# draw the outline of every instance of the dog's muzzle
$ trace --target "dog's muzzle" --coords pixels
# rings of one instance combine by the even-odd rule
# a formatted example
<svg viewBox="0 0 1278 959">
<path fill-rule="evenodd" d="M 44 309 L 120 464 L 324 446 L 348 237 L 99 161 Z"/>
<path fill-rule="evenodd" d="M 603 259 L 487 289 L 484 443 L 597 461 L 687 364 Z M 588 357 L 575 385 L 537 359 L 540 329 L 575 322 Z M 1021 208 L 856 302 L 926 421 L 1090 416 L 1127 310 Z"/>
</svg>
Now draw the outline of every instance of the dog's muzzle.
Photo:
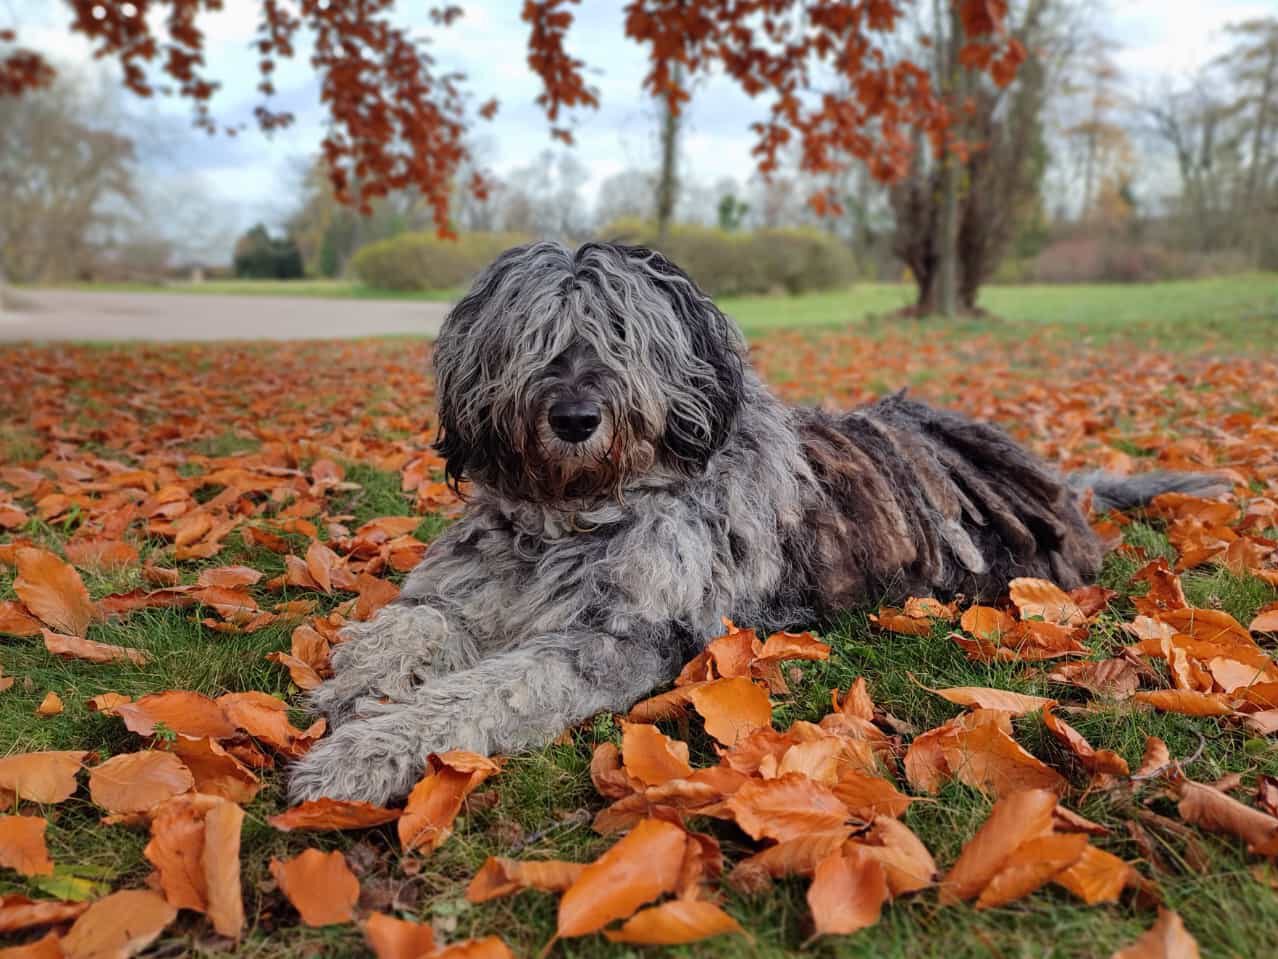
<svg viewBox="0 0 1278 959">
<path fill-rule="evenodd" d="M 595 432 L 602 420 L 602 410 L 596 402 L 581 400 L 561 400 L 553 404 L 548 411 L 547 418 L 552 431 L 559 439 L 569 443 L 581 443 L 590 438 Z"/>
</svg>

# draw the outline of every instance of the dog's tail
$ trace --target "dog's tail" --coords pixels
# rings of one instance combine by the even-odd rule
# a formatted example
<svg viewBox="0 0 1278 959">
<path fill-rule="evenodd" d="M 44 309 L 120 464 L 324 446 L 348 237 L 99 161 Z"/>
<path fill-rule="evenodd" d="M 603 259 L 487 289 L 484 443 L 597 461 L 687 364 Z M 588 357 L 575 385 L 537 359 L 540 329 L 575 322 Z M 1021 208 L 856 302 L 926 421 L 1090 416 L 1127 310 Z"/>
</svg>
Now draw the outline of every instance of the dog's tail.
<svg viewBox="0 0 1278 959">
<path fill-rule="evenodd" d="M 1218 495 L 1231 489 L 1230 482 L 1219 476 L 1207 473 L 1156 471 L 1127 476 L 1096 470 L 1069 474 L 1067 478 L 1068 485 L 1080 493 L 1090 490 L 1093 496 L 1092 507 L 1095 512 L 1102 513 L 1111 510 L 1125 510 L 1144 505 L 1161 493 L 1176 492 L 1208 497 Z"/>
</svg>

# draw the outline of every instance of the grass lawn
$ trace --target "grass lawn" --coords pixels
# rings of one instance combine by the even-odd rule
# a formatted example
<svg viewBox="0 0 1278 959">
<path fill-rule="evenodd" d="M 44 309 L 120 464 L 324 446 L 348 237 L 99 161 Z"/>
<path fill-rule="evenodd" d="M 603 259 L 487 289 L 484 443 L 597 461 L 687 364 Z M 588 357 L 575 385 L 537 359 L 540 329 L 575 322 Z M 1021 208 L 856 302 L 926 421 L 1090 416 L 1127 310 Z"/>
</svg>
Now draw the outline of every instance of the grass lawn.
<svg viewBox="0 0 1278 959">
<path fill-rule="evenodd" d="M 161 283 L 129 282 L 68 284 L 65 289 L 107 292 L 145 292 L 243 296 L 286 296 L 343 299 L 395 299 L 439 301 L 455 299 L 459 292 L 455 290 L 432 290 L 416 292 L 405 292 L 374 289 L 349 280 L 307 278 L 296 280 L 213 279 L 197 282 L 176 281 Z"/>
<path fill-rule="evenodd" d="M 0 544 L 26 539 L 59 552 L 81 540 L 108 535 L 135 545 L 143 562 L 178 570 L 185 584 L 207 568 L 241 563 L 274 578 L 285 572 L 284 556 L 246 539 L 241 525 L 207 558 L 175 561 L 172 529 L 139 513 L 161 488 L 181 488 L 192 509 L 234 503 L 249 526 L 308 516 L 328 543 L 378 516 L 420 514 L 419 540 L 435 535 L 457 503 L 429 476 L 415 492 L 403 491 L 433 433 L 426 342 L 399 340 L 292 344 L 0 349 L 0 383 L 12 410 L 0 425 L 0 507 L 8 497 L 28 517 L 0 534 Z M 938 329 L 939 323 L 837 325 L 904 305 L 901 287 L 867 286 L 846 294 L 726 302 L 750 333 L 757 363 L 788 400 L 850 406 L 899 387 L 995 421 L 1065 468 L 1228 465 L 1249 485 L 1240 504 L 1278 501 L 1278 460 L 1272 429 L 1278 410 L 1278 287 L 1271 276 L 1140 287 L 990 288 L 985 301 L 1001 318 Z M 249 931 L 236 956 L 368 956 L 355 925 L 305 929 L 272 881 L 267 863 L 312 847 L 343 850 L 360 875 L 366 908 L 431 922 L 442 942 L 499 934 L 519 956 L 533 956 L 553 937 L 557 897 L 534 891 L 471 906 L 463 890 L 488 855 L 587 861 L 613 843 L 590 829 L 590 816 L 604 805 L 587 772 L 594 745 L 619 738 L 618 724 L 603 716 L 558 745 L 514 758 L 467 803 L 451 837 L 425 862 L 402 857 L 392 827 L 345 833 L 279 833 L 265 821 L 284 806 L 280 770 L 263 771 L 265 787 L 247 807 L 241 864 Z M 822 632 L 834 650 L 828 663 L 807 663 L 773 713 L 778 728 L 828 712 L 830 691 L 865 676 L 876 704 L 923 731 L 961 712 L 919 686 L 990 686 L 1059 698 L 1071 721 L 1097 748 L 1113 749 L 1136 768 L 1147 736 L 1161 736 L 1177 758 L 1198 754 L 1185 773 L 1200 783 L 1239 773 L 1246 803 L 1261 775 L 1278 776 L 1278 744 L 1226 720 L 1156 712 L 1124 702 L 1093 704 L 1080 691 L 1049 682 L 1034 663 L 985 664 L 967 659 L 943 623 L 921 638 L 884 633 L 871 623 L 870 609 L 854 611 Z M 53 658 L 36 637 L 0 636 L 0 668 L 17 682 L 0 696 L 0 753 L 91 748 L 102 758 L 144 746 L 120 721 L 87 709 L 89 696 L 191 689 L 210 694 L 258 689 L 301 705 L 287 671 L 263 657 L 289 647 L 292 621 L 236 636 L 207 628 L 208 609 L 146 609 L 89 627 L 89 639 L 146 650 L 150 665 L 97 664 Z M 654 953 L 691 956 L 985 957 L 1105 957 L 1152 925 L 1155 913 L 1131 901 L 1087 907 L 1052 885 L 1001 908 L 941 907 L 933 890 L 890 903 L 877 924 L 853 935 L 810 939 L 805 879 L 786 879 L 753 896 L 725 887 L 723 905 L 749 932 Z M 1093 843 L 1135 864 L 1179 914 L 1207 957 L 1264 957 L 1278 940 L 1278 895 L 1237 840 L 1192 829 L 1149 827 L 1154 856 L 1126 826 L 1145 809 L 1178 825 L 1176 806 L 1154 781 L 1135 791 L 1096 789 L 1035 716 L 1016 721 L 1016 740 L 1071 779 L 1067 805 L 1111 830 Z M 104 825 L 84 787 L 64 804 L 23 809 L 46 817 L 57 882 L 27 879 L 0 867 L 0 894 L 83 896 L 144 885 L 146 829 Z M 1102 582 L 1119 593 L 1085 639 L 1095 658 L 1116 655 L 1142 586 L 1130 577 L 1149 557 L 1176 556 L 1161 522 L 1143 515 L 1123 528 L 1125 548 L 1107 559 Z M 914 803 L 903 816 L 945 871 L 989 812 L 991 800 L 953 781 L 935 797 Z M 1245 626 L 1278 592 L 1250 572 L 1208 562 L 1180 576 L 1191 605 L 1227 611 Z M 163 937 L 157 955 L 221 956 L 226 950 L 203 919 L 185 912 Z M 284 600 L 310 600 L 318 617 L 350 600 L 351 592 L 258 586 L 251 593 L 264 609 Z M 113 571 L 80 570 L 94 599 L 145 586 L 141 562 Z M 224 499 L 227 471 L 267 469 L 288 480 L 280 489 Z M 643 950 L 590 936 L 555 945 L 562 956 L 636 956 Z M 718 837 L 730 864 L 756 848 L 735 826 L 700 818 L 694 826 Z M 693 728 L 693 766 L 716 762 L 710 742 Z M 61 715 L 38 717 L 35 709 L 50 690 L 66 704 Z M 0 562 L 0 601 L 15 599 L 13 566 Z M 318 484 L 317 460 L 339 464 L 342 483 Z M 309 542 L 295 525 L 284 546 L 300 557 Z"/>
</svg>

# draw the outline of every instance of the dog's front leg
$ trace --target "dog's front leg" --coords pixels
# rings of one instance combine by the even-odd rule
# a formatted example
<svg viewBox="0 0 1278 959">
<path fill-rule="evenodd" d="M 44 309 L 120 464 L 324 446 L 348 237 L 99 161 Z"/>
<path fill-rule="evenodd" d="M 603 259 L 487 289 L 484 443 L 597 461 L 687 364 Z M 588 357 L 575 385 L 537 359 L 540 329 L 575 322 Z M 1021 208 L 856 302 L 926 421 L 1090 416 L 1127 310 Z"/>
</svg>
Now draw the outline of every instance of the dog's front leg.
<svg viewBox="0 0 1278 959">
<path fill-rule="evenodd" d="M 344 641 L 332 649 L 333 676 L 310 694 L 310 706 L 327 716 L 334 727 L 350 718 L 358 701 L 372 697 L 403 701 L 411 696 L 414 688 L 438 675 L 470 665 L 477 657 L 473 642 L 466 631 L 433 604 L 409 599 L 388 604 L 370 622 L 349 624 L 343 631 Z"/>
<path fill-rule="evenodd" d="M 624 639 L 598 634 L 581 633 L 543 637 L 416 688 L 400 702 L 360 701 L 356 716 L 316 746 L 293 768 L 289 790 L 294 801 L 327 797 L 383 803 L 406 794 L 424 772 L 428 754 L 459 748 L 485 754 L 502 753 L 547 743 L 566 728 L 604 710 L 622 710 L 676 674 L 679 657 L 666 642 L 654 637 Z"/>
</svg>

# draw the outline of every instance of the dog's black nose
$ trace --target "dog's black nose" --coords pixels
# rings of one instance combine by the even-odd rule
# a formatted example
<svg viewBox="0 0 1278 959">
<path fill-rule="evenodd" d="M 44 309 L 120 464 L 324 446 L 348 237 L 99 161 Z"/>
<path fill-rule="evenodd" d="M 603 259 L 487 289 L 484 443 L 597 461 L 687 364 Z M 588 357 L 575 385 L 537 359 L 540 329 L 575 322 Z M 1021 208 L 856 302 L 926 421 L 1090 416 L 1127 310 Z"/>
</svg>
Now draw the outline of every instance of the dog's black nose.
<svg viewBox="0 0 1278 959">
<path fill-rule="evenodd" d="M 575 400 L 561 400 L 552 405 L 548 413 L 548 421 L 555 435 L 565 442 L 578 443 L 585 441 L 595 432 L 602 418 L 599 406 L 595 402 Z"/>
</svg>

